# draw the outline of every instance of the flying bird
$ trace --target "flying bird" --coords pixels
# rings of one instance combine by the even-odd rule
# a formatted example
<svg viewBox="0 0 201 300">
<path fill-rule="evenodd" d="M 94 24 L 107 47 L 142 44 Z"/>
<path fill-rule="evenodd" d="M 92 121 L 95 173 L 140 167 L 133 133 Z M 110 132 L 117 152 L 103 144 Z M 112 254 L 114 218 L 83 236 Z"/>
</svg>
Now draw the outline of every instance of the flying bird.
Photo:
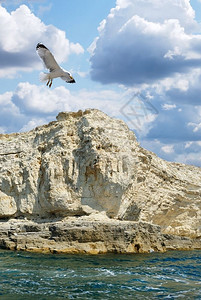
<svg viewBox="0 0 201 300">
<path fill-rule="evenodd" d="M 75 83 L 75 81 L 73 77 L 70 73 L 59 66 L 54 57 L 50 51 L 46 46 L 41 43 L 38 43 L 36 47 L 36 50 L 39 56 L 42 60 L 47 70 L 48 68 L 49 72 L 50 73 L 42 73 L 42 75 L 40 77 L 41 81 L 47 81 L 47 84 L 45 85 L 49 86 L 49 89 L 52 85 L 53 79 L 56 78 L 60 77 L 60 78 L 68 83 Z"/>
</svg>

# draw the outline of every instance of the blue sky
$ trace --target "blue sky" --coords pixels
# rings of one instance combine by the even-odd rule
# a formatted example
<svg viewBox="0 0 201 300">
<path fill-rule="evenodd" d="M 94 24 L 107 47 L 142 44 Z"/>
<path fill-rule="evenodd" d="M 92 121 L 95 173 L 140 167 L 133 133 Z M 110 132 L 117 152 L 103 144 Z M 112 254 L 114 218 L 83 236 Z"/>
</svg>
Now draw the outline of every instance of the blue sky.
<svg viewBox="0 0 201 300">
<path fill-rule="evenodd" d="M 93 108 L 99 109 L 111 116 L 124 120 L 130 128 L 134 130 L 141 145 L 161 157 L 168 160 L 201 166 L 201 0 L 75 0 L 60 0 L 56 1 L 38 0 L 27 1 L 15 0 L 0 0 L 0 133 L 5 133 L 26 131 L 53 120 L 60 111 L 76 111 L 80 109 Z M 76 84 L 70 85 L 59 79 L 54 79 L 51 90 L 38 80 L 40 72 L 44 71 L 42 63 L 36 53 L 34 48 L 38 42 L 44 43 L 52 52 L 60 64 L 72 73 L 76 80 Z"/>
</svg>

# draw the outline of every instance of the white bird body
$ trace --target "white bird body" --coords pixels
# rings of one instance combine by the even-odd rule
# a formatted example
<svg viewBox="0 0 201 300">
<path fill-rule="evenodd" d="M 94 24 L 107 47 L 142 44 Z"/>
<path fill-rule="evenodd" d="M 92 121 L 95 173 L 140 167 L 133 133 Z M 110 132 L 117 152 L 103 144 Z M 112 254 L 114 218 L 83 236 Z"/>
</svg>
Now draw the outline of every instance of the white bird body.
<svg viewBox="0 0 201 300">
<path fill-rule="evenodd" d="M 47 86 L 51 87 L 53 79 L 56 78 L 60 77 L 60 78 L 68 83 L 75 83 L 75 81 L 73 77 L 70 73 L 71 72 L 66 71 L 59 66 L 54 57 L 47 47 L 40 43 L 38 43 L 36 47 L 36 50 L 39 56 L 42 60 L 46 68 L 49 69 L 49 73 L 44 73 L 40 74 L 40 77 L 41 81 L 47 81 Z"/>
</svg>

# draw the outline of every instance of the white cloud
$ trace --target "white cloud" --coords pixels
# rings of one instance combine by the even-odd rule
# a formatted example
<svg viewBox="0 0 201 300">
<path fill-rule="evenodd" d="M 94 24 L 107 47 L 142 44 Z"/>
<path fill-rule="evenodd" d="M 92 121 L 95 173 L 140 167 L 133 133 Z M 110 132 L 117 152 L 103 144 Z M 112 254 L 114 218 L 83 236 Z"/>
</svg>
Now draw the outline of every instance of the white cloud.
<svg viewBox="0 0 201 300">
<path fill-rule="evenodd" d="M 184 75 L 180 75 L 179 77 L 172 78 L 172 86 L 171 84 L 167 89 L 166 87 L 165 96 L 168 101 L 174 101 L 174 103 L 179 104 L 196 105 L 200 106 L 201 104 L 201 84 L 200 86 L 201 78 L 201 69 L 196 69 L 191 71 L 191 73 L 187 74 L 186 75 L 184 80 Z M 180 76 L 180 81 L 179 79 Z"/>
<path fill-rule="evenodd" d="M 117 1 L 117 7 L 112 9 L 106 20 L 104 20 L 99 28 L 99 37 L 93 42 L 90 50 L 92 51 L 91 62 L 91 73 L 92 79 L 105 83 L 119 83 L 127 86 L 131 86 L 135 84 L 152 83 L 164 78 L 172 77 L 179 73 L 187 73 L 201 65 L 201 56 L 200 52 L 201 42 L 201 34 L 197 33 L 200 29 L 194 18 L 195 14 L 190 4 L 190 0 L 166 0 L 162 1 L 156 0 L 143 0 L 125 1 Z"/>
<path fill-rule="evenodd" d="M 193 132 L 195 132 L 195 133 L 199 131 L 201 131 L 201 123 L 197 123 L 189 122 L 188 125 L 189 127 L 193 127 Z"/>
<path fill-rule="evenodd" d="M 161 141 L 157 139 L 155 140 L 143 140 L 141 144 L 142 144 L 142 146 L 156 153 L 160 157 L 166 160 L 171 161 L 183 163 L 187 164 L 196 165 L 201 167 L 201 155 L 200 157 L 201 149 L 201 143 L 200 141 L 196 142 L 188 142 L 188 143 L 177 141 L 173 144 L 165 144 Z"/>
<path fill-rule="evenodd" d="M 41 125 L 53 120 L 60 111 L 77 111 L 80 109 L 84 110 L 88 108 L 97 108 L 112 116 L 118 116 L 120 113 L 122 93 L 116 92 L 112 90 L 105 90 L 95 91 L 81 90 L 73 93 L 63 86 L 58 87 L 51 90 L 43 85 L 39 86 L 31 84 L 27 82 L 20 82 L 15 91 L 0 95 L 0 123 L 1 131 L 5 132 L 9 132 L 29 130 L 36 126 Z"/>
<path fill-rule="evenodd" d="M 185 149 L 186 149 L 190 147 L 192 147 L 190 146 L 194 143 L 192 141 L 190 142 L 185 143 L 185 147 L 184 145 Z"/>
<path fill-rule="evenodd" d="M 118 115 L 121 103 L 120 102 L 122 95 L 114 91 L 110 90 L 91 91 L 85 90 L 81 90 L 73 93 L 63 86 L 58 87 L 51 90 L 46 87 L 47 86 L 41 85 L 42 86 L 33 85 L 27 82 L 23 82 L 18 84 L 16 91 L 12 95 L 12 101 L 20 110 L 22 112 L 26 114 L 32 114 L 43 115 L 56 114 L 61 111 L 75 111 L 81 109 L 93 108 L 97 108 L 102 110 L 112 115 Z"/>
<path fill-rule="evenodd" d="M 178 109 L 164 110 L 160 110 L 157 118 L 152 127 L 147 134 L 147 138 L 152 139 L 156 138 L 165 141 L 168 143 L 180 141 L 193 141 L 200 140 L 199 130 L 195 130 L 201 121 L 199 116 L 195 107 L 191 105 L 181 105 L 182 110 Z M 192 120 L 194 121 L 192 125 Z"/>
<path fill-rule="evenodd" d="M 13 132 L 19 129 L 23 123 L 25 121 L 23 120 L 22 119 L 22 115 L 20 112 L 19 108 L 12 102 L 12 98 L 13 94 L 12 92 L 7 92 L 1 95 L 0 96 L 0 123 L 1 133 L 4 133 Z"/>
<path fill-rule="evenodd" d="M 166 159 L 175 161 L 184 159 L 187 163 L 197 163 L 201 166 L 201 157 L 198 162 L 197 152 L 201 150 L 196 143 L 200 142 L 201 116 L 201 73 L 200 69 L 201 63 L 201 28 L 195 19 L 195 13 L 190 4 L 190 0 L 166 0 L 162 1 L 156 0 L 117 0 L 115 8 L 111 9 L 110 14 L 101 24 L 99 28 L 99 35 L 94 41 L 91 47 L 91 73 L 92 79 L 105 83 L 115 83 L 122 84 L 131 91 L 138 89 L 141 94 L 150 95 L 149 101 L 158 110 L 158 115 L 151 114 L 149 119 L 138 116 L 138 135 L 148 148 Z M 157 139 L 159 144 L 153 143 L 153 150 L 150 142 Z M 188 159 L 184 158 L 183 154 L 188 155 Z"/>
<path fill-rule="evenodd" d="M 192 142 L 188 142 L 185 144 L 185 148 L 188 149 L 192 150 L 191 151 L 196 149 L 196 152 L 199 152 L 201 149 L 201 141 L 190 141 Z M 201 160 L 201 157 L 200 158 Z"/>
<path fill-rule="evenodd" d="M 201 167 L 201 161 L 200 152 L 196 153 L 192 152 L 193 153 L 183 153 L 176 156 L 176 161 L 182 163 L 188 164 L 191 165 L 195 165 Z M 200 150 L 201 152 L 201 147 Z"/>
<path fill-rule="evenodd" d="M 2 114 L 2 115 L 1 119 L 5 113 L 6 115 L 7 113 L 12 112 L 13 115 L 17 115 L 19 114 L 19 110 L 17 106 L 13 103 L 11 99 L 13 94 L 11 93 L 13 92 L 7 92 L 1 95 L 0 96 L 0 105 L 1 109 L 0 110 L 0 114 Z"/>
<path fill-rule="evenodd" d="M 131 4 L 131 0 L 117 0 L 117 6 L 122 7 L 120 8 L 125 8 L 129 6 Z"/>
<path fill-rule="evenodd" d="M 166 104 L 166 103 L 162 105 L 162 108 L 165 110 L 171 110 L 177 107 L 176 106 L 175 104 Z"/>
<path fill-rule="evenodd" d="M 57 112 L 61 110 L 70 110 L 69 103 L 70 94 L 69 90 L 65 89 L 64 87 L 60 87 L 50 90 L 45 86 L 40 86 L 32 85 L 27 82 L 19 83 L 19 84 L 15 92 L 12 97 L 12 101 L 14 102 L 17 107 L 19 107 L 22 112 L 28 114 L 49 114 Z"/>
<path fill-rule="evenodd" d="M 78 69 L 77 73 L 81 78 L 85 78 L 88 74 L 88 72 L 79 71 Z"/>
<path fill-rule="evenodd" d="M 32 129 L 37 127 L 38 126 L 43 125 L 47 123 L 47 119 L 43 118 L 33 118 L 19 130 L 22 132 L 24 132 L 32 130 Z"/>
<path fill-rule="evenodd" d="M 163 152 L 168 153 L 169 154 L 174 152 L 174 145 L 166 145 L 161 148 Z"/>
<path fill-rule="evenodd" d="M 70 42 L 66 37 L 65 32 L 52 25 L 45 25 L 37 16 L 36 17 L 26 5 L 22 5 L 14 11 L 10 13 L 5 8 L 0 5 L 0 48 L 1 68 L 0 77 L 6 77 L 20 70 L 25 71 L 25 70 L 29 71 L 33 68 L 41 67 L 40 61 L 36 53 L 35 48 L 37 43 L 41 42 L 47 45 L 53 52 L 59 63 L 67 60 L 68 56 L 72 53 L 78 54 L 83 53 L 84 50 L 80 44 Z"/>
</svg>

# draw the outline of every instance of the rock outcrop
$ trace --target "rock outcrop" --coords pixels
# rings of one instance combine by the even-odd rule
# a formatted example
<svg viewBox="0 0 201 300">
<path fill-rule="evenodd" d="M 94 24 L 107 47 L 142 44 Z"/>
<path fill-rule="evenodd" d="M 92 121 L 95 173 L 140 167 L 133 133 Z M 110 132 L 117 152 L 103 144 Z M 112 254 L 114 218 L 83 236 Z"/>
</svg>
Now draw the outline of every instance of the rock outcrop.
<svg viewBox="0 0 201 300">
<path fill-rule="evenodd" d="M 59 250 L 68 252 L 73 251 L 100 252 L 141 252 L 153 249 L 160 251 L 171 248 L 182 249 L 201 248 L 201 169 L 197 167 L 167 162 L 159 158 L 155 154 L 140 147 L 133 133 L 123 121 L 113 119 L 98 110 L 88 110 L 75 113 L 60 113 L 57 117 L 57 121 L 38 127 L 30 132 L 5 135 L 0 135 L 0 229 L 2 233 L 0 237 L 0 245 L 7 248 L 24 249 L 48 249 L 53 252 Z M 32 228 L 38 228 L 34 235 L 23 228 L 29 228 L 29 222 Z M 73 231 L 73 222 L 77 224 L 79 234 Z M 94 221 L 100 215 L 102 221 Z M 36 247 L 31 244 L 33 238 Z"/>
<path fill-rule="evenodd" d="M 162 251 L 166 249 L 164 236 L 161 234 L 160 227 L 151 225 L 147 223 L 112 220 L 101 217 L 93 216 L 93 218 L 85 217 L 76 218 L 72 217 L 66 219 L 50 221 L 44 221 L 17 220 L 13 219 L 8 222 L 1 223 L 0 242 L 0 247 L 2 248 L 16 250 L 23 250 L 35 252 L 54 253 L 85 253 L 92 254 L 115 253 L 132 253 L 139 252 Z"/>
</svg>

